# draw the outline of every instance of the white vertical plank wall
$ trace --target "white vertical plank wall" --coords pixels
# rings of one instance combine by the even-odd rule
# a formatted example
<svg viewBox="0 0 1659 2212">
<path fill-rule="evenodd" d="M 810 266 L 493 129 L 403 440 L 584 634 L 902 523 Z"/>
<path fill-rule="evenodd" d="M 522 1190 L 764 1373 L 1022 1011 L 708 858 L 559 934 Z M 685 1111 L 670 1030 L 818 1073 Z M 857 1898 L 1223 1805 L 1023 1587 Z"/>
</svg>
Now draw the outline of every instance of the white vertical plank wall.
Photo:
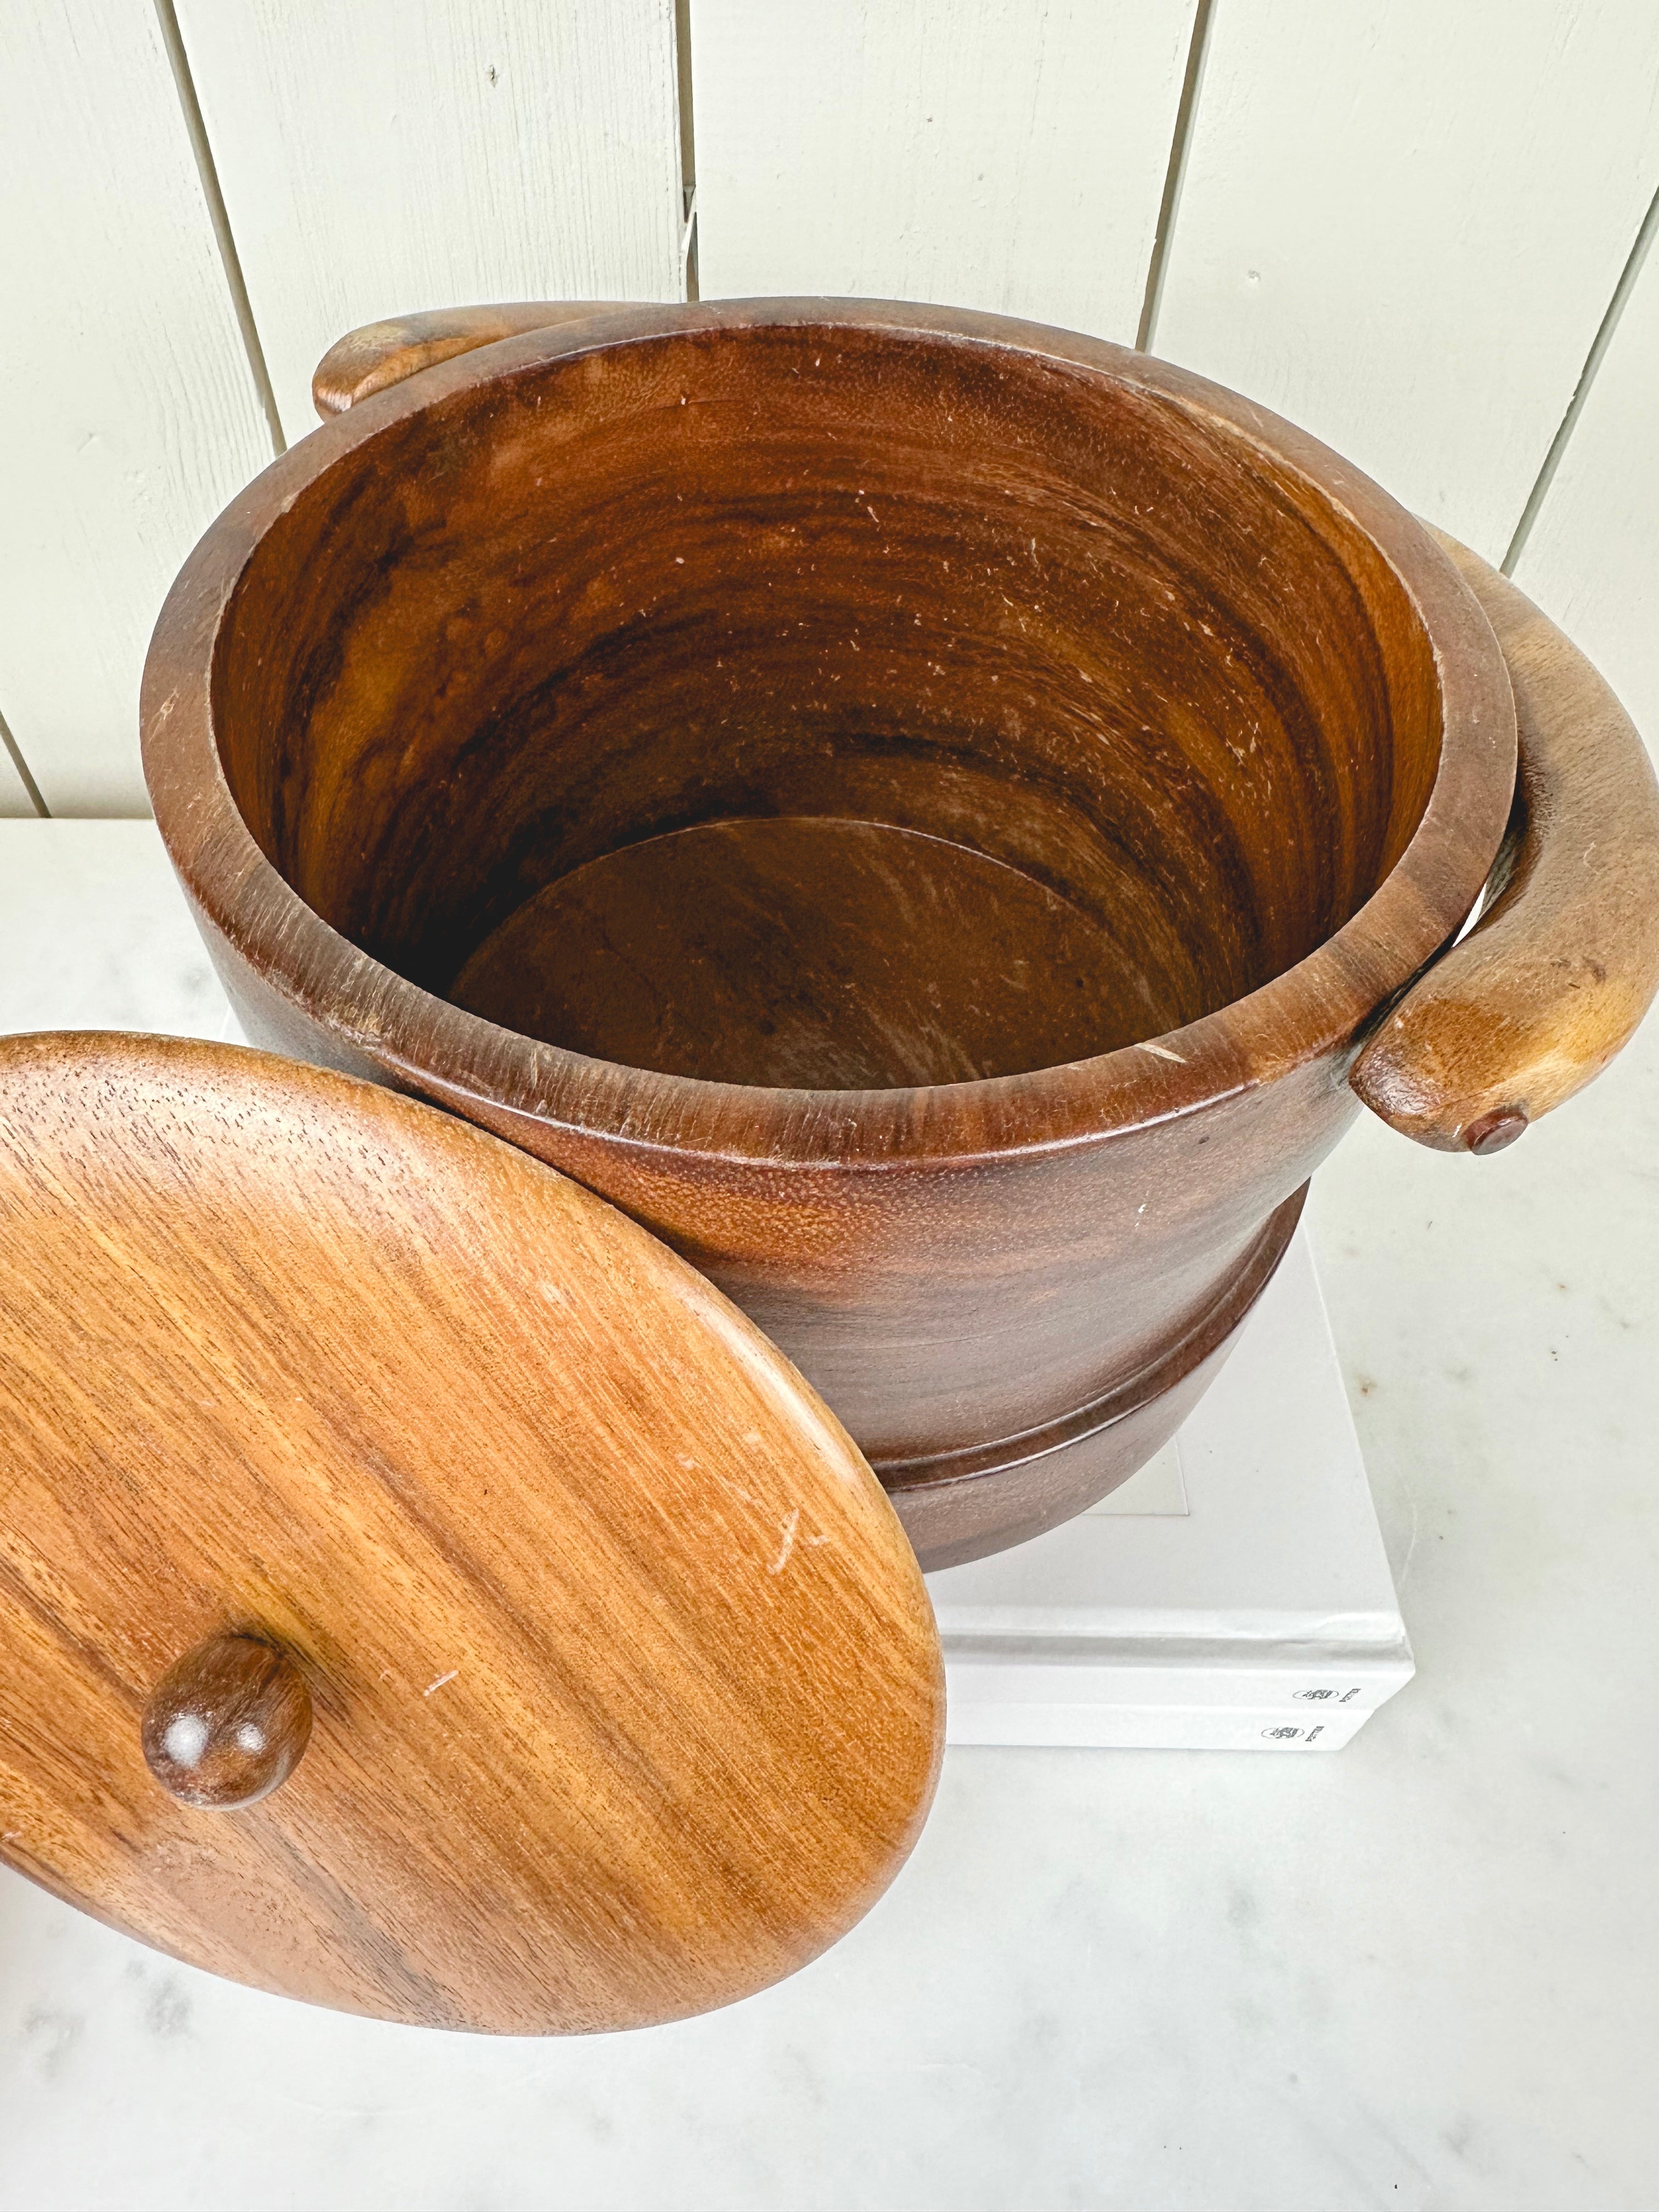
<svg viewBox="0 0 1659 2212">
<path fill-rule="evenodd" d="M 53 811 L 122 814 L 148 811 L 137 760 L 137 696 L 143 651 L 165 588 L 200 530 L 272 453 L 155 16 L 143 0 L 15 0 L 0 12 L 0 711 Z M 0 809 L 33 811 L 2 751 Z"/>
<path fill-rule="evenodd" d="M 1409 502 L 1500 556 L 1528 504 L 1659 179 L 1659 6 L 1648 0 L 682 0 L 691 33 L 702 287 L 706 296 L 775 289 L 942 298 L 1133 339 L 1148 283 L 1196 22 L 1209 25 L 1164 253 L 1153 348 L 1247 391 L 1337 444 Z M 684 286 L 675 0 L 175 0 L 206 143 L 200 167 L 155 0 L 0 0 L 0 714 L 53 812 L 143 811 L 135 708 L 143 650 L 166 586 L 196 535 L 272 450 L 251 352 L 268 364 L 287 436 L 307 431 L 313 362 L 342 330 L 406 308 L 493 296 L 679 296 Z M 1631 292 L 1519 555 L 1518 578 L 1602 663 L 1650 734 L 1659 732 L 1659 248 Z M 252 309 L 246 339 L 213 222 L 219 190 Z M 0 747 L 0 814 L 31 811 L 29 785 Z"/>
<path fill-rule="evenodd" d="M 1152 349 L 1247 392 L 1336 446 L 1416 509 L 1501 560 L 1562 418 L 1659 176 L 1659 9 L 1651 0 L 1519 0 L 1448 5 L 1445 0 L 1217 0 Z"/>
<path fill-rule="evenodd" d="M 1561 462 L 1514 568 L 1516 581 L 1585 649 L 1620 697 L 1656 755 L 1659 755 L 1659 249 L 1650 246 Z"/>
<path fill-rule="evenodd" d="M 932 300 L 1025 315 L 1133 343 L 1139 319 L 1196 0 L 691 0 L 700 279 L 703 296 L 802 293 Z"/>
<path fill-rule="evenodd" d="M 315 426 L 308 386 L 317 359 L 345 330 L 406 310 L 482 300 L 683 297 L 681 190 L 673 0 L 179 0 L 179 21 L 285 432 L 290 441 Z"/>
</svg>

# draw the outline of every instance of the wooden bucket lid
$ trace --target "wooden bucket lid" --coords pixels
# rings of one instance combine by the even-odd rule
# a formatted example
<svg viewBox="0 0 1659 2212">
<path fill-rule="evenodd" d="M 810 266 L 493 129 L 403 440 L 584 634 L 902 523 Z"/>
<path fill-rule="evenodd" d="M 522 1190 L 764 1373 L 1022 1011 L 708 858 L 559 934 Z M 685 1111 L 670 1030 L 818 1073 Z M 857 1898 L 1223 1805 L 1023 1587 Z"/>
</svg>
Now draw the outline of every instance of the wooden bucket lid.
<svg viewBox="0 0 1659 2212">
<path fill-rule="evenodd" d="M 477 1128 L 387 1091 L 238 1048 L 114 1036 L 54 1035 L 0 1041 L 0 1853 L 62 1897 L 190 1963 L 289 1996 L 401 2021 L 531 2034 L 616 2028 L 678 2018 L 744 1996 L 800 1966 L 853 1925 L 893 1877 L 926 1818 L 942 1744 L 943 1668 L 927 1591 L 899 1522 L 853 1443 L 782 1355 L 691 1267 L 592 1194 Z"/>
</svg>

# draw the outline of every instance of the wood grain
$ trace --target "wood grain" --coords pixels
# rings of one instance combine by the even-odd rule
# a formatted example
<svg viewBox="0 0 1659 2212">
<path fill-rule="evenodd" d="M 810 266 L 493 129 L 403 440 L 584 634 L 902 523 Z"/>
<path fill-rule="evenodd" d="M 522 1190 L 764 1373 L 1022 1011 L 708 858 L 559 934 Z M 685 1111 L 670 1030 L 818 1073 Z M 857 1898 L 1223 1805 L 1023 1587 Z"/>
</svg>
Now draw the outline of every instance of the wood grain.
<svg viewBox="0 0 1659 2212">
<path fill-rule="evenodd" d="M 1437 1149 L 1491 1152 L 1515 1141 L 1530 1122 L 1571 1097 L 1604 1067 L 1629 1040 L 1659 989 L 1659 787 L 1643 742 L 1604 680 L 1518 589 L 1474 555 L 1444 538 L 1494 627 L 1514 688 L 1519 741 L 1518 782 L 1507 851 L 1479 924 L 1415 983 L 1359 1055 L 1350 1078 L 1358 1094 L 1395 1127 Z"/>
<path fill-rule="evenodd" d="M 703 297 L 804 293 L 933 301 L 1030 316 L 1133 342 L 1140 313 L 1196 0 L 1141 0 L 1128 9 L 1089 0 L 931 0 L 927 7 L 878 8 L 852 0 L 696 0 L 692 32 L 700 271 Z"/>
<path fill-rule="evenodd" d="M 1647 0 L 1519 0 L 1501 9 L 1416 0 L 1318 8 L 1299 0 L 1256 0 L 1215 9 L 1153 349 L 1248 393 L 1332 443 L 1431 521 L 1453 531 L 1490 560 L 1501 559 L 1563 416 L 1659 175 L 1659 15 Z"/>
<path fill-rule="evenodd" d="M 941 1745 L 942 1673 L 927 1597 L 904 1534 L 846 1435 L 760 1334 L 688 1267 L 609 1206 L 484 1133 L 385 1091 L 226 1047 L 82 1035 L 0 1043 L 0 1790 L 8 1861 L 70 1900 L 185 1960 L 265 1988 L 391 2019 L 522 2033 L 610 2028 L 681 2016 L 739 1997 L 802 1965 L 853 1923 L 892 1876 L 926 1816 Z M 312 1741 L 281 1790 L 244 1812 L 195 1811 L 155 1786 L 140 1749 L 140 1710 L 178 1655 L 228 1631 L 278 1644 L 303 1674 L 316 1711 Z"/>
<path fill-rule="evenodd" d="M 1056 1066 L 1179 1024 L 1179 982 L 1121 961 L 1120 939 L 1093 915 L 1006 862 L 946 840 L 878 823 L 783 817 L 713 823 L 634 843 L 564 875 L 517 909 L 473 954 L 449 989 L 452 1001 L 503 1027 L 615 1063 L 705 1080 L 814 1091 L 860 1091 L 969 1081 Z"/>
<path fill-rule="evenodd" d="M 0 146 L 3 146 L 3 214 L 0 217 L 0 709 L 52 811 L 116 816 L 147 811 L 132 714 L 146 642 L 168 580 L 198 532 L 272 453 L 153 9 L 100 7 L 92 0 L 46 0 L 0 18 Z"/>
<path fill-rule="evenodd" d="M 507 337 L 579 320 L 595 312 L 616 312 L 617 303 L 540 301 L 447 308 L 395 317 L 350 331 L 331 346 L 313 374 L 311 392 L 317 414 L 325 420 L 345 411 L 354 404 L 423 369 Z"/>
<path fill-rule="evenodd" d="M 558 1164 L 655 1230 L 727 1291 L 824 1393 L 901 1504 L 936 1478 L 952 1511 L 912 1522 L 928 1560 L 1035 1533 L 1133 1471 L 1085 1440 L 1175 1384 L 1255 1273 L 1268 1228 L 1358 1109 L 1345 1078 L 1359 1036 L 1468 915 L 1499 844 L 1513 781 L 1513 714 L 1500 653 L 1476 601 L 1419 526 L 1325 449 L 1215 387 L 1099 341 L 947 310 L 767 301 L 595 315 L 431 365 L 323 427 L 224 517 L 181 578 L 158 631 L 144 718 L 156 815 L 240 1016 L 256 1041 L 420 1091 Z M 867 927 L 830 867 L 764 947 L 738 877 L 785 837 L 869 855 L 949 848 L 957 891 L 913 863 L 863 874 L 890 919 Z M 609 985 L 579 1005 L 538 915 L 580 899 L 590 949 L 610 932 Z M 490 1007 L 550 1031 L 538 1040 L 452 1003 L 500 931 L 553 963 L 492 978 Z M 1017 939 L 1036 915 L 1065 923 L 1103 972 L 1058 944 L 1020 975 Z M 727 872 L 673 867 L 693 832 Z M 678 1024 L 674 1073 L 643 1066 Z"/>
<path fill-rule="evenodd" d="M 312 426 L 311 369 L 339 332 L 416 307 L 489 298 L 680 298 L 684 290 L 673 0 L 605 0 L 605 4 L 548 7 L 533 0 L 365 0 L 343 9 L 326 0 L 179 0 L 178 15 L 288 438 L 295 441 Z"/>
</svg>

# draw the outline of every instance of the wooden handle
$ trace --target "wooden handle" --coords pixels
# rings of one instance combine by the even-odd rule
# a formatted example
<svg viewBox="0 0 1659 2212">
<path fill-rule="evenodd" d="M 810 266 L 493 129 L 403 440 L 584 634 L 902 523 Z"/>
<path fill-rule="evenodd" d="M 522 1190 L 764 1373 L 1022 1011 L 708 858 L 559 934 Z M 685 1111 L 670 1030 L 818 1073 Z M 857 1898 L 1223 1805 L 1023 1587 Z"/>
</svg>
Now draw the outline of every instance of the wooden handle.
<svg viewBox="0 0 1659 2212">
<path fill-rule="evenodd" d="M 1628 1042 L 1659 988 L 1659 788 L 1644 745 L 1612 692 L 1589 662 L 1516 587 L 1456 541 L 1435 532 L 1479 598 L 1504 652 L 1514 691 L 1520 743 L 1515 804 L 1479 924 L 1419 976 L 1360 1052 L 1349 1079 L 1361 1099 L 1392 1127 L 1437 1150 L 1496 1152 L 1594 1078 Z"/>
<path fill-rule="evenodd" d="M 293 1661 L 276 1646 L 252 1636 L 228 1633 L 212 1637 L 175 1663 L 156 1685 L 144 1710 L 142 1726 L 143 1753 L 152 1774 L 170 1795 L 192 1807 L 221 1810 L 248 1806 L 276 1789 L 292 1771 L 309 1741 L 313 1717 L 309 1690 Z"/>
<path fill-rule="evenodd" d="M 441 309 L 408 314 L 358 328 L 338 339 L 320 361 L 313 379 L 313 402 L 319 416 L 327 421 L 374 392 L 389 387 L 424 368 L 501 340 L 602 313 L 614 312 L 619 302 L 515 302 Z"/>
</svg>

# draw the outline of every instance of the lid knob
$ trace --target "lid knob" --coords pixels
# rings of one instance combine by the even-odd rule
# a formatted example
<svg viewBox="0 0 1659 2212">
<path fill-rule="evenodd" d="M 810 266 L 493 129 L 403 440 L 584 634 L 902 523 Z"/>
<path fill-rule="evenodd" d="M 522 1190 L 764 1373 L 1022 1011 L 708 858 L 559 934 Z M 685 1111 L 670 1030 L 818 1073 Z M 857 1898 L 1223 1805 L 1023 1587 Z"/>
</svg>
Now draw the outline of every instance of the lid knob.
<svg viewBox="0 0 1659 2212">
<path fill-rule="evenodd" d="M 312 1704 L 305 1680 L 288 1654 L 254 1634 L 222 1633 L 210 1638 L 175 1662 L 155 1686 L 143 1712 L 142 1742 L 145 1761 L 161 1786 L 181 1802 L 207 1809 L 231 1809 L 250 1805 L 280 1786 L 306 1749 L 312 1726 Z"/>
</svg>

